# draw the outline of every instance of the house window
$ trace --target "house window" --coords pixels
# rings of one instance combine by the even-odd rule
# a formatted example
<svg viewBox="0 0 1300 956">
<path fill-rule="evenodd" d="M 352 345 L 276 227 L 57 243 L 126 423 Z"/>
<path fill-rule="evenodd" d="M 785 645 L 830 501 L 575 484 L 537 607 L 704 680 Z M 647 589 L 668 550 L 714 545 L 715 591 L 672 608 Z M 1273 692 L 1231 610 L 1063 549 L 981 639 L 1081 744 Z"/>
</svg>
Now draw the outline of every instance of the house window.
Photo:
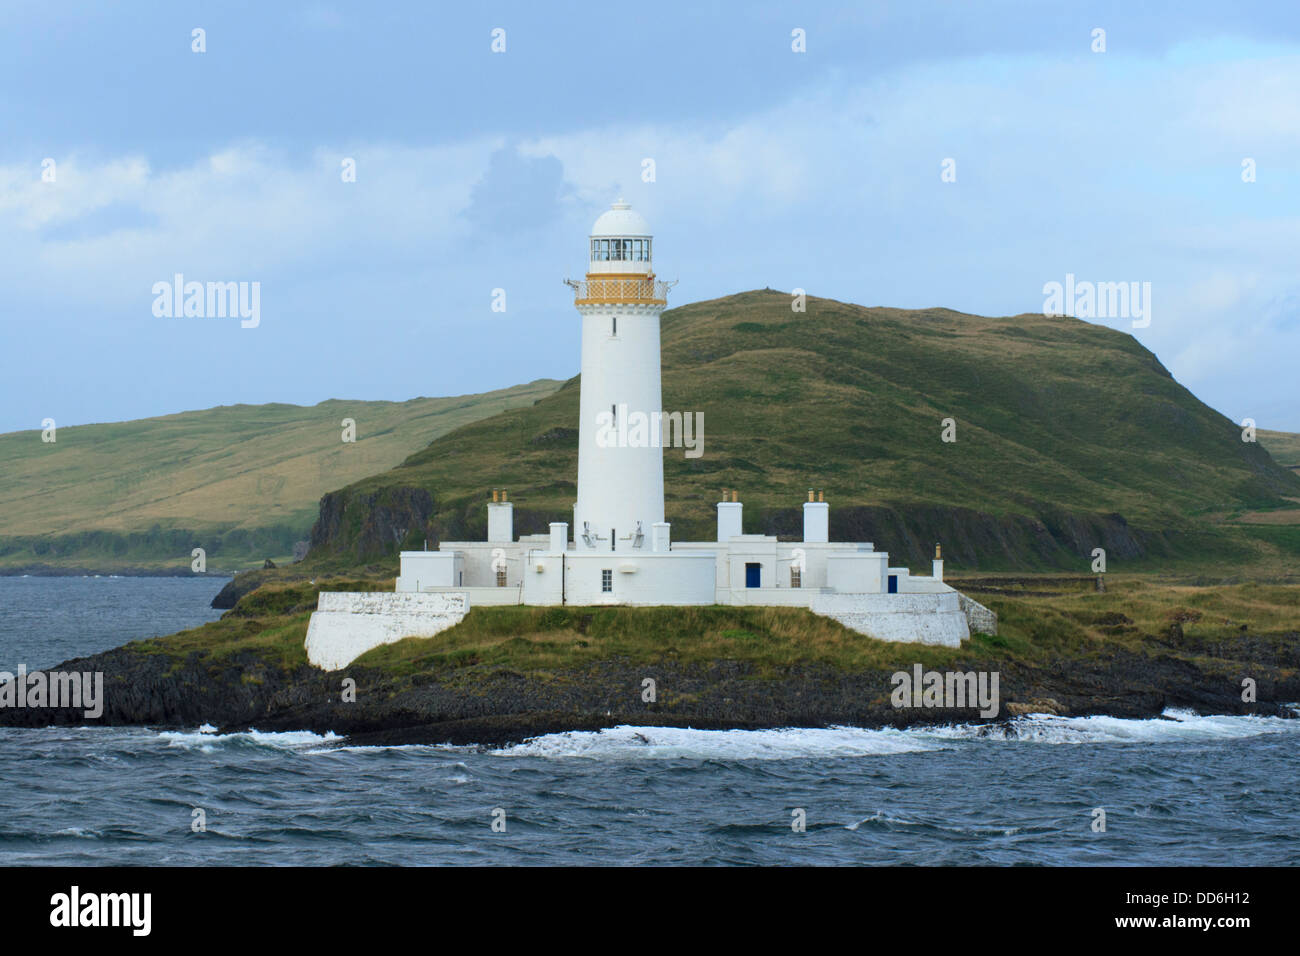
<svg viewBox="0 0 1300 956">
<path fill-rule="evenodd" d="M 791 571 L 791 588 L 801 588 L 801 570 L 797 567 L 792 566 Z"/>
<path fill-rule="evenodd" d="M 502 568 L 496 571 L 496 587 L 507 587 L 507 573 L 506 569 Z"/>
<path fill-rule="evenodd" d="M 613 573 L 612 569 L 602 569 L 601 574 L 601 589 L 603 593 L 612 593 L 612 587 Z"/>
</svg>

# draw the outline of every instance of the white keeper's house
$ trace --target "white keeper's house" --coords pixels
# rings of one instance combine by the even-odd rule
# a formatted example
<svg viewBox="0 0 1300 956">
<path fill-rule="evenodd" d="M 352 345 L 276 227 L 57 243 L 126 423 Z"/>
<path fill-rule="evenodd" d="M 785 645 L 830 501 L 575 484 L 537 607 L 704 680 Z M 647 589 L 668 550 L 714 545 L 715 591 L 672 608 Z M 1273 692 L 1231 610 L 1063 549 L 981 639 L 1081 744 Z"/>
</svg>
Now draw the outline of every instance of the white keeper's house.
<svg viewBox="0 0 1300 956">
<path fill-rule="evenodd" d="M 437 551 L 403 551 L 395 594 L 322 592 L 306 638 L 309 660 L 328 669 L 342 667 L 369 648 L 411 636 L 429 636 L 459 621 L 475 605 L 772 605 L 805 607 L 876 639 L 958 646 L 973 626 L 993 633 L 996 617 L 943 582 L 938 547 L 930 576 L 912 575 L 868 542 L 830 542 L 828 502 L 811 490 L 804 504 L 802 541 L 779 541 L 775 536 L 744 533 L 738 492 L 723 493 L 717 505 L 716 541 L 674 542 L 664 511 L 663 448 L 673 425 L 681 431 L 682 418 L 661 411 L 660 320 L 671 284 L 657 279 L 653 269 L 653 240 L 646 220 L 621 199 L 596 220 L 589 238 L 587 274 L 583 280 L 571 281 L 582 326 L 578 476 L 572 523 L 551 523 L 549 534 L 514 536 L 512 503 L 504 490 L 491 492 L 486 541 L 442 541 Z"/>
</svg>

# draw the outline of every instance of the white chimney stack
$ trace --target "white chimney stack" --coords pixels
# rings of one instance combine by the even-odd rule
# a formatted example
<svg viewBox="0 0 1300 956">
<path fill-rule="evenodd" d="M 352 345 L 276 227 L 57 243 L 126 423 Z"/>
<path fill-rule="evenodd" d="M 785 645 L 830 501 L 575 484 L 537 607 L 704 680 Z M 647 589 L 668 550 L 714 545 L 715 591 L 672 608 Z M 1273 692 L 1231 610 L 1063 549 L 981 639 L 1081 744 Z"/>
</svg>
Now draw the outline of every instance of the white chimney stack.
<svg viewBox="0 0 1300 956">
<path fill-rule="evenodd" d="M 495 543 L 509 543 L 513 541 L 513 503 L 506 501 L 506 492 L 493 490 L 493 501 L 488 504 L 488 520 L 487 541 Z"/>
<path fill-rule="evenodd" d="M 814 492 L 810 489 L 808 501 L 803 504 L 803 542 L 808 543 L 826 543 L 829 539 L 829 505 L 824 500 L 824 492 L 818 496 L 823 500 L 814 500 Z"/>
<path fill-rule="evenodd" d="M 717 503 L 717 542 L 724 543 L 734 537 L 743 534 L 743 504 L 737 500 L 738 494 L 733 490 L 731 494 L 731 501 L 727 500 L 728 493 L 724 489 L 723 500 Z"/>
<path fill-rule="evenodd" d="M 549 541 L 549 551 L 553 553 L 563 553 L 567 551 L 568 533 L 568 524 L 564 522 L 549 523 L 550 540 Z"/>
<path fill-rule="evenodd" d="M 935 556 L 932 563 L 932 576 L 935 581 L 943 581 L 943 567 L 944 563 L 941 556 L 941 550 L 940 545 L 936 542 L 935 552 Z"/>
</svg>

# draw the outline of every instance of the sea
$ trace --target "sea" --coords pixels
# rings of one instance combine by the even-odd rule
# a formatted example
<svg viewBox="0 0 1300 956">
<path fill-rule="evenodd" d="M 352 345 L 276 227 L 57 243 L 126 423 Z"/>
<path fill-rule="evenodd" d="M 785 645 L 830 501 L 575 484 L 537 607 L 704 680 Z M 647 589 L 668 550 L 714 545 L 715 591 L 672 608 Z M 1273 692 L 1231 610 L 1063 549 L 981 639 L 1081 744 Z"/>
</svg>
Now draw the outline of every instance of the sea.
<svg viewBox="0 0 1300 956">
<path fill-rule="evenodd" d="M 180 728 L 62 727 L 0 730 L 0 865 L 678 865 L 1101 864 L 1114 865 L 1294 865 L 1300 862 L 1297 783 L 1300 778 L 1300 720 L 1169 711 L 1154 719 L 1023 717 L 990 731 L 974 726 L 878 730 L 850 727 L 721 731 L 638 726 L 546 735 L 509 747 L 435 746 L 357 747 L 333 733 L 218 733 L 209 725 Z M 207 606 L 224 579 L 0 577 L 0 670 L 46 667 L 130 641 L 195 626 L 219 616 Z"/>
</svg>

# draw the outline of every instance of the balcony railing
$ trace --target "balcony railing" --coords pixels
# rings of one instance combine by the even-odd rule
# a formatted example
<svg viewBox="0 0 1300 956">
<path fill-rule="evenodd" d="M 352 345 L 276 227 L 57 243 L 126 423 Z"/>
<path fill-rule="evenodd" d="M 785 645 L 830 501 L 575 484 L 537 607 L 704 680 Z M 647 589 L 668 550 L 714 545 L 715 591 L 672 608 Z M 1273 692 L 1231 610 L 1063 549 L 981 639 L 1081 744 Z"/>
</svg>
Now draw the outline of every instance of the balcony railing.
<svg viewBox="0 0 1300 956">
<path fill-rule="evenodd" d="M 648 278 L 589 278 L 584 280 L 564 280 L 575 292 L 575 305 L 629 304 L 666 305 L 667 291 L 677 283 Z"/>
</svg>

